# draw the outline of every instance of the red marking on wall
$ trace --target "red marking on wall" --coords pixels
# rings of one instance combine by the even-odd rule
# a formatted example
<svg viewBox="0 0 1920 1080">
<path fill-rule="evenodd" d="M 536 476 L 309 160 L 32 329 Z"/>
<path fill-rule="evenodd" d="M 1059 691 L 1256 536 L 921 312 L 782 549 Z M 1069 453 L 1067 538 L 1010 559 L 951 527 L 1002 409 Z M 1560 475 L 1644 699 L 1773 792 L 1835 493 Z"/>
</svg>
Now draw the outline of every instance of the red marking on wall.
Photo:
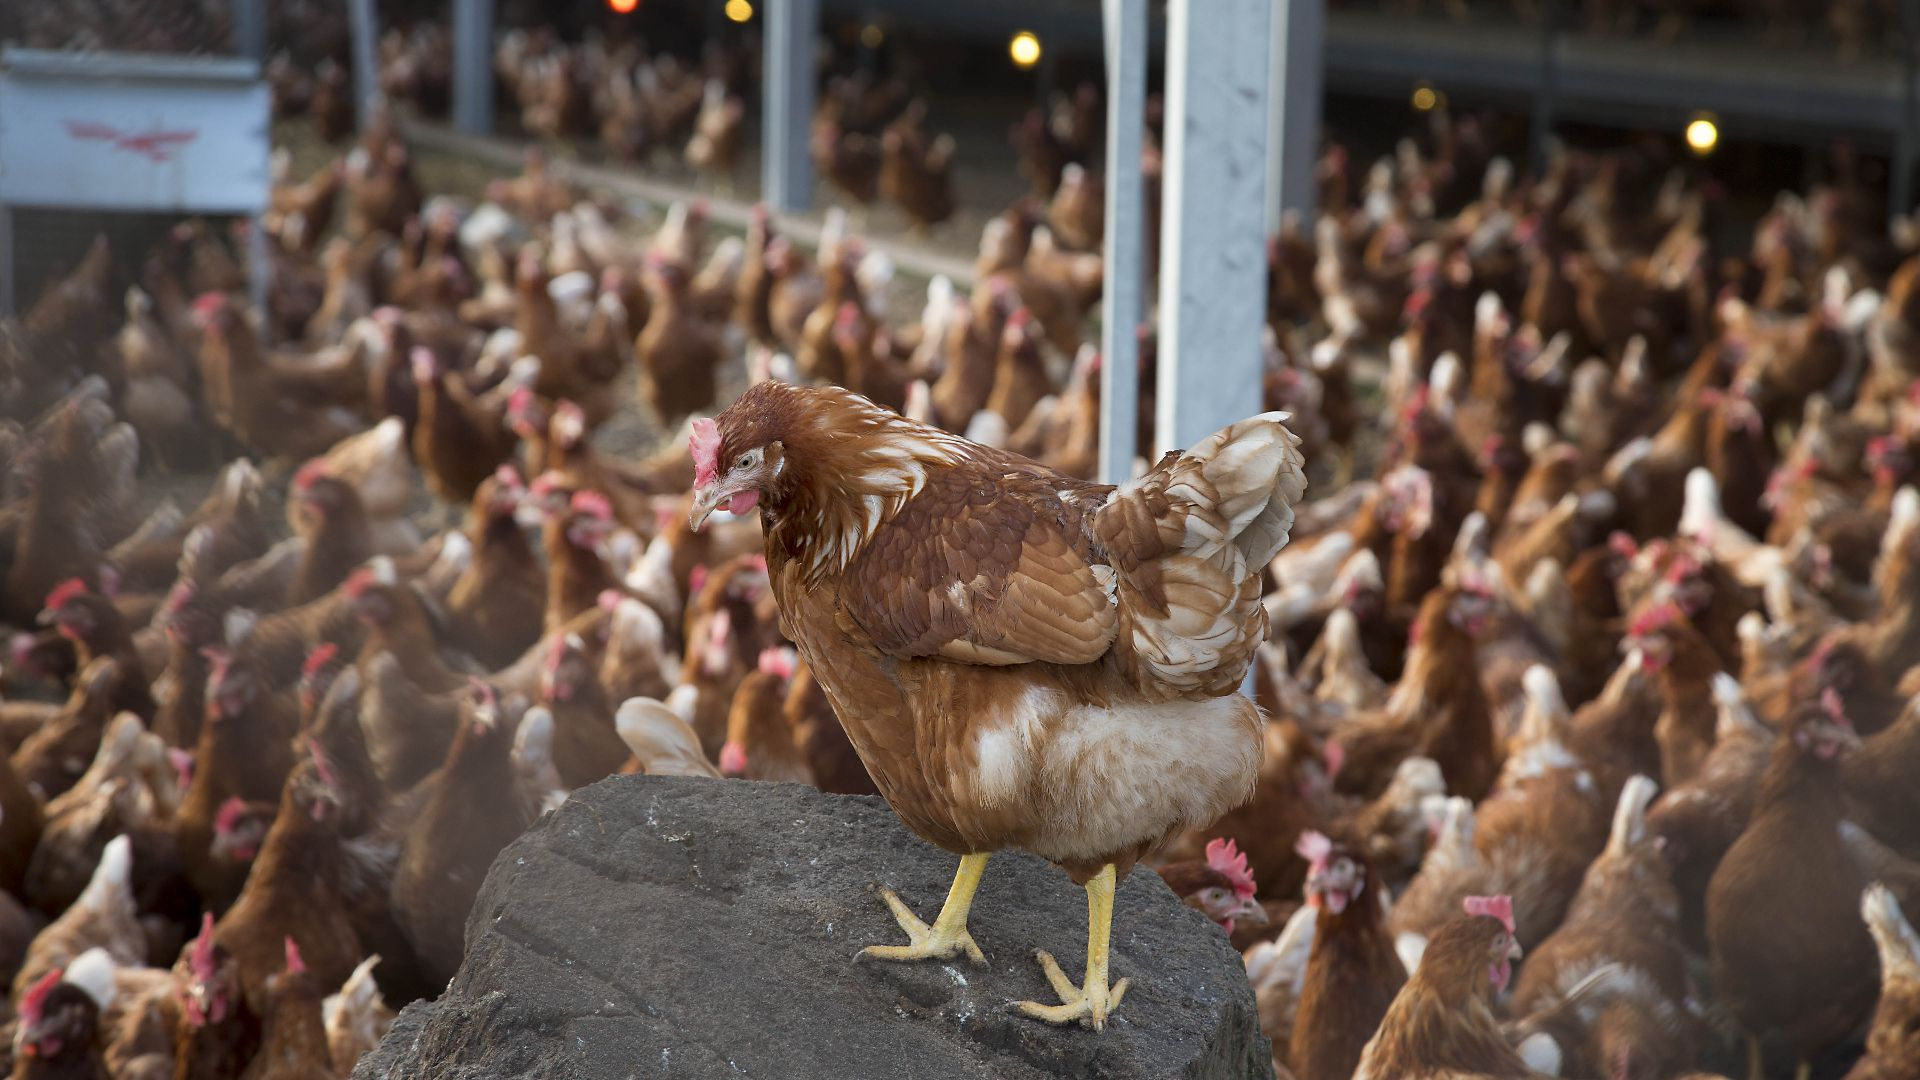
<svg viewBox="0 0 1920 1080">
<path fill-rule="evenodd" d="M 69 119 L 64 122 L 70 138 L 82 141 L 99 141 L 108 143 L 111 148 L 139 155 L 156 164 L 169 162 L 178 148 L 194 141 L 198 136 L 197 130 L 156 130 L 145 132 L 124 131 L 105 123 Z"/>
</svg>

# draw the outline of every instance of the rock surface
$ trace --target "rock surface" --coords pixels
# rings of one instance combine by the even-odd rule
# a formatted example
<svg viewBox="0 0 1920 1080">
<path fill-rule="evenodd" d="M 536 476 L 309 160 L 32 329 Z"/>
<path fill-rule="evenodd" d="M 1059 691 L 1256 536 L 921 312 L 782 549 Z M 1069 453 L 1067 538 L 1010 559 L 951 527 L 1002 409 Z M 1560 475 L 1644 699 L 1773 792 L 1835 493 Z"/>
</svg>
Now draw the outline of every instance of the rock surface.
<svg viewBox="0 0 1920 1080">
<path fill-rule="evenodd" d="M 1014 999 L 1054 1000 L 1031 953 L 1044 946 L 1076 979 L 1083 968 L 1086 933 L 1085 895 L 1062 872 L 1029 855 L 1002 852 L 990 862 L 969 923 L 990 964 L 854 962 L 859 946 L 906 940 L 871 888 L 886 882 L 931 922 L 950 882 L 956 859 L 910 835 L 880 800 L 831 796 L 800 786 L 635 776 L 610 779 L 579 792 L 504 852 L 491 871 L 468 921 L 466 961 L 441 1000 L 408 1007 L 383 1045 L 356 1068 L 355 1080 L 758 1076 L 788 1080 L 941 1080 L 964 1077 L 1236 1078 L 1271 1076 L 1270 1052 L 1240 960 L 1221 933 L 1145 869 L 1133 873 L 1117 893 L 1112 971 L 1133 981 L 1123 1004 L 1104 1032 L 1043 1025 L 1010 1012 Z"/>
</svg>

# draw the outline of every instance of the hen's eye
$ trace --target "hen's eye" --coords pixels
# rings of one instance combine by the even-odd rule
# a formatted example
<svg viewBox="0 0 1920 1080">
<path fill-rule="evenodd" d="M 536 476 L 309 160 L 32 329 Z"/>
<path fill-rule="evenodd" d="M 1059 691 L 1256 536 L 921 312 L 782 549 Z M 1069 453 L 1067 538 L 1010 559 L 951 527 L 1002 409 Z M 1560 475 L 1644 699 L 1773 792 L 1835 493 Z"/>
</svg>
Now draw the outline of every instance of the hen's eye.
<svg viewBox="0 0 1920 1080">
<path fill-rule="evenodd" d="M 757 462 L 757 451 L 740 455 L 736 462 L 736 467 L 743 469 L 753 467 Z"/>
</svg>

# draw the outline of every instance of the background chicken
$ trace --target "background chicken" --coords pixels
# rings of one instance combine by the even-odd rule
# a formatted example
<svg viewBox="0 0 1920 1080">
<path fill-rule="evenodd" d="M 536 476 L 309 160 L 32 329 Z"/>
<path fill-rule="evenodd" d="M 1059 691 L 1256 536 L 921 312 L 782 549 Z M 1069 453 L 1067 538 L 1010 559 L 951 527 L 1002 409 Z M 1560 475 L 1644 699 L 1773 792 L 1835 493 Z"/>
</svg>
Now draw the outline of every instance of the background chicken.
<svg viewBox="0 0 1920 1080">
<path fill-rule="evenodd" d="M 955 711 L 975 738 L 1037 686 L 1003 656 L 1066 649 L 1152 607 L 1154 555 L 1125 546 L 1168 525 L 1087 481 L 1098 466 L 1105 102 L 1095 84 L 1015 95 L 991 125 L 939 89 L 967 67 L 899 22 L 826 33 L 811 145 L 833 208 L 818 221 L 739 208 L 729 187 L 752 162 L 761 77 L 748 39 L 623 29 L 556 10 L 495 39 L 503 130 L 544 140 L 492 179 L 407 136 L 449 106 L 451 39 L 438 14 L 384 9 L 379 104 L 358 132 L 345 15 L 299 0 L 274 12 L 267 70 L 282 144 L 264 236 L 190 219 L 149 238 L 115 226 L 0 322 L 0 613 L 9 641 L 0 669 L 0 959 L 28 1066 L 134 1076 L 345 1075 L 398 1007 L 445 984 L 472 891 L 500 846 L 576 784 L 621 771 L 787 778 L 924 807 L 920 786 L 972 783 L 961 850 L 1062 836 L 1014 820 L 1039 804 L 1026 789 L 981 813 L 978 776 L 1019 778 L 1063 750 L 961 746 L 951 770 L 895 768 L 908 755 L 855 723 L 847 662 L 779 608 L 760 505 L 686 523 L 698 471 L 680 423 L 788 385 L 831 381 L 927 425 L 916 438 L 996 444 L 1027 483 L 1073 494 L 1066 532 L 1026 523 L 1014 581 L 1070 582 L 1064 593 L 992 593 L 1052 617 L 1011 631 L 913 576 L 917 545 L 893 549 L 857 625 L 939 695 L 993 685 Z M 1739 155 L 1689 159 L 1654 137 L 1599 144 L 1578 130 L 1538 155 L 1502 119 L 1439 106 L 1408 127 L 1329 115 L 1313 218 L 1283 220 L 1267 245 L 1261 408 L 1291 411 L 1312 486 L 1279 557 L 1234 566 L 1219 688 L 1253 659 L 1260 764 L 1243 807 L 1185 815 L 1163 850 L 1138 852 L 1242 949 L 1278 1064 L 1295 1075 L 1350 1075 L 1370 1042 L 1384 1075 L 1748 1076 L 1753 1033 L 1763 1076 L 1902 1075 L 1915 808 L 1919 421 L 1915 230 L 1887 216 L 1871 154 L 1812 152 L 1801 192 L 1725 185 Z M 0 8 L 0 36 L 51 46 L 171 48 L 226 31 L 195 4 L 150 0 L 122 17 L 34 0 Z M 1768 32 L 1871 45 L 1885 5 L 1779 0 L 1754 13 Z M 1740 12 L 1593 0 L 1577 19 L 1633 43 Z M 1510 894 L 1513 938 L 1529 948 L 1502 991 L 1495 938 L 1457 945 L 1463 897 Z M 1158 681 L 1113 649 L 1057 666 L 1067 704 Z M 936 536 L 981 567 L 1003 513 L 970 510 L 916 531 L 896 516 L 874 534 Z M 603 158 L 695 187 L 647 207 L 595 189 Z M 1147 285 L 1155 280 L 1162 117 L 1150 99 L 1144 154 Z M 1142 446 L 1152 443 L 1158 327 L 1139 326 Z M 251 240 L 264 240 L 273 283 L 264 309 L 244 302 Z M 910 256 L 923 248 L 951 257 L 952 275 L 922 282 Z M 1166 488 L 1168 468 L 1137 461 L 1135 495 Z M 909 940 L 958 942 L 959 910 Z M 820 529 L 867 525 L 856 499 Z M 927 468 L 923 500 L 954 465 Z"/>
</svg>

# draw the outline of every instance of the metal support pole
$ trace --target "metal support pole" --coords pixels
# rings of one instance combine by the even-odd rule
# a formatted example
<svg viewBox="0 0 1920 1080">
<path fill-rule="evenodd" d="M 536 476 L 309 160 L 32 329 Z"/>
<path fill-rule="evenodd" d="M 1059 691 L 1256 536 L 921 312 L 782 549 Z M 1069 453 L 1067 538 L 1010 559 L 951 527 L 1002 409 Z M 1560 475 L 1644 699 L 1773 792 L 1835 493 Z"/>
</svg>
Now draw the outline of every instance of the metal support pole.
<svg viewBox="0 0 1920 1080">
<path fill-rule="evenodd" d="M 1056 83 L 1057 60 L 1055 49 L 1046 46 L 1034 68 L 1035 80 L 1035 103 L 1046 114 L 1050 109 Z"/>
<path fill-rule="evenodd" d="M 494 91 L 491 33 L 494 17 L 494 0 L 454 0 L 452 45 L 454 53 L 453 119 L 456 129 L 467 134 L 490 135 L 493 125 Z"/>
<path fill-rule="evenodd" d="M 1169 0 L 1168 11 L 1159 350 L 1156 439 L 1159 451 L 1190 446 L 1227 424 L 1260 411 L 1261 331 L 1264 319 L 1265 264 L 1264 221 L 1271 0 Z"/>
<path fill-rule="evenodd" d="M 363 128 L 368 123 L 373 105 L 378 96 L 377 40 L 378 29 L 373 0 L 349 0 L 349 10 L 357 119 Z"/>
<path fill-rule="evenodd" d="M 232 0 L 232 14 L 233 46 L 237 54 L 259 61 L 265 61 L 267 34 L 267 21 L 265 0 Z"/>
<path fill-rule="evenodd" d="M 1315 180 L 1323 96 L 1326 13 L 1326 0 L 1276 0 L 1272 31 L 1273 40 L 1268 111 L 1268 179 L 1266 224 L 1268 233 L 1278 232 L 1283 212 L 1295 211 L 1309 235 L 1317 209 Z"/>
<path fill-rule="evenodd" d="M 0 316 L 9 316 L 15 314 L 14 279 L 14 256 L 12 230 L 12 208 L 0 203 Z"/>
<path fill-rule="evenodd" d="M 1104 223 L 1100 455 L 1099 474 L 1102 483 L 1119 484 L 1130 478 L 1138 449 L 1138 327 L 1142 324 L 1144 281 L 1144 224 L 1141 162 L 1148 49 L 1146 0 L 1103 0 L 1107 86 L 1107 187 Z"/>
<path fill-rule="evenodd" d="M 1903 105 L 1901 128 L 1896 135 L 1889 185 L 1888 212 L 1890 220 L 1898 219 L 1913 210 L 1913 189 L 1916 160 L 1916 140 L 1920 140 L 1920 45 L 1915 42 L 1920 32 L 1920 0 L 1905 0 L 1901 6 Z"/>
<path fill-rule="evenodd" d="M 264 217 L 256 214 L 251 220 L 246 246 L 250 302 L 261 315 L 260 337 L 263 344 L 270 344 L 272 321 L 267 315 L 268 295 L 272 268 Z"/>
<path fill-rule="evenodd" d="M 765 102 L 763 123 L 764 197 L 773 209 L 789 213 L 810 210 L 813 200 L 813 180 L 809 141 L 815 93 L 814 45 L 818 22 L 818 0 L 772 0 L 765 4 Z"/>
<path fill-rule="evenodd" d="M 1561 0 L 1546 0 L 1540 9 L 1541 29 L 1540 54 L 1540 89 L 1534 100 L 1530 128 L 1530 153 L 1536 173 L 1543 175 L 1548 164 L 1549 144 L 1554 129 L 1560 46 Z"/>
</svg>

